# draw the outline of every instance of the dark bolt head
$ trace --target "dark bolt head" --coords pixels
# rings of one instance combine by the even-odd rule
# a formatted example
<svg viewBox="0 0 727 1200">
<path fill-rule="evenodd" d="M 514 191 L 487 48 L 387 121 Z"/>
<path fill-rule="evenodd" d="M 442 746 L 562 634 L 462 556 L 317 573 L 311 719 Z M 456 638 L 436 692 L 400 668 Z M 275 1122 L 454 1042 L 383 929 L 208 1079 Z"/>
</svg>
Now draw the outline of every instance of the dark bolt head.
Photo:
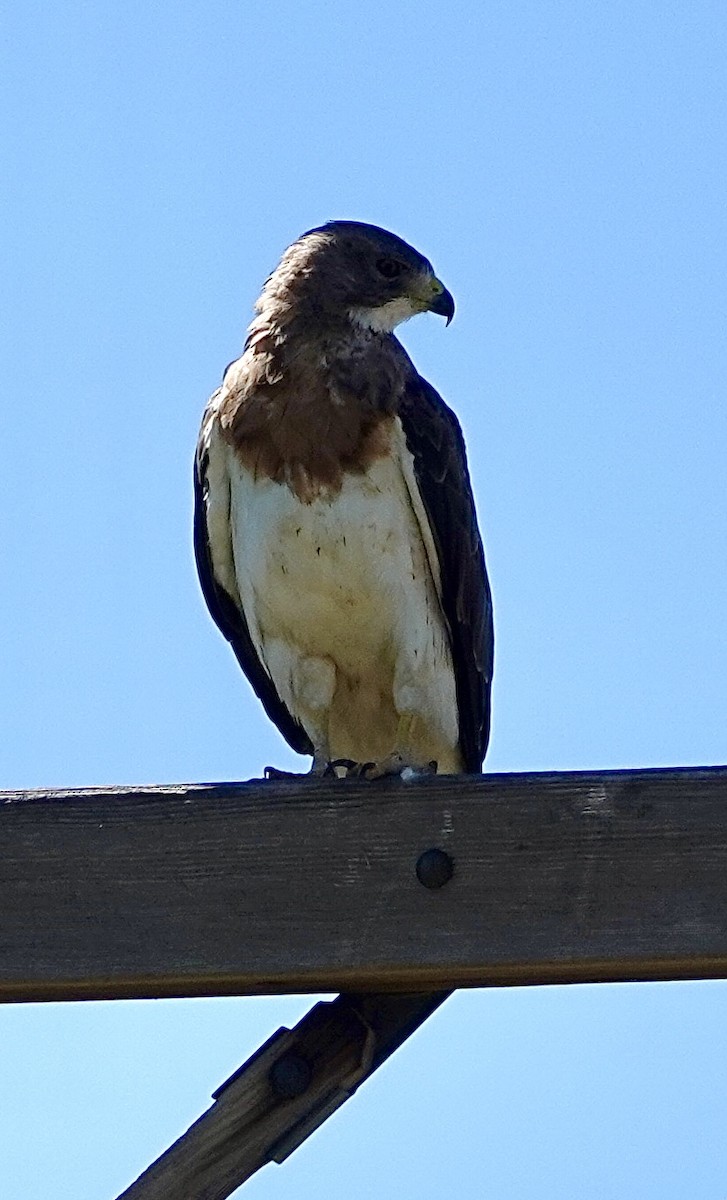
<svg viewBox="0 0 727 1200">
<path fill-rule="evenodd" d="M 290 1051 L 279 1058 L 272 1066 L 269 1073 L 269 1082 L 274 1093 L 281 1099 L 291 1099 L 301 1095 L 306 1091 L 310 1084 L 312 1076 L 312 1068 L 308 1061 L 301 1055 L 294 1051 Z"/>
<path fill-rule="evenodd" d="M 452 878 L 454 867 L 453 861 L 449 854 L 438 848 L 432 848 L 422 853 L 416 863 L 416 874 L 419 881 L 422 885 L 430 889 L 437 889 L 442 887 Z"/>
</svg>

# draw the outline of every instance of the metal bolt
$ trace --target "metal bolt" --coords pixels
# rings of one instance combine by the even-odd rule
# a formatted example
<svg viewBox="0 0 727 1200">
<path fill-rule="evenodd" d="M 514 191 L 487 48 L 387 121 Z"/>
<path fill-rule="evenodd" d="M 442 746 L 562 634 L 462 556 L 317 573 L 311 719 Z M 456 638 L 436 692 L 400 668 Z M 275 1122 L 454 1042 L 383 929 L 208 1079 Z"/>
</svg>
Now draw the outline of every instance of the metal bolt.
<svg viewBox="0 0 727 1200">
<path fill-rule="evenodd" d="M 454 869 L 453 859 L 444 850 L 437 848 L 431 848 L 421 854 L 416 864 L 416 874 L 420 883 L 429 889 L 438 889 L 445 885 L 452 877 Z"/>
<path fill-rule="evenodd" d="M 275 1062 L 269 1071 L 269 1080 L 272 1090 L 281 1099 L 291 1099 L 301 1095 L 308 1089 L 312 1078 L 312 1068 L 309 1062 L 301 1055 L 294 1051 L 290 1051 Z"/>
</svg>

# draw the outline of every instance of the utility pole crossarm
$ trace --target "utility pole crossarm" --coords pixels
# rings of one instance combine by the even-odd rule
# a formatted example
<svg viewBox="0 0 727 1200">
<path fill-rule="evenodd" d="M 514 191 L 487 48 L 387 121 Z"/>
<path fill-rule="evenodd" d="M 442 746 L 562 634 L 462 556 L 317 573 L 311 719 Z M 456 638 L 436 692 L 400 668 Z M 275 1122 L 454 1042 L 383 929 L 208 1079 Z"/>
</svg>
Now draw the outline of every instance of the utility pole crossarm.
<svg viewBox="0 0 727 1200">
<path fill-rule="evenodd" d="M 419 778 L 411 782 L 298 779 L 280 782 L 0 794 L 0 999 L 8 1001 L 307 992 L 434 992 L 469 986 L 727 976 L 727 767 Z M 429 850 L 439 851 L 426 870 L 416 871 Z"/>
<path fill-rule="evenodd" d="M 31 1000 L 340 991 L 337 1000 L 316 1005 L 293 1030 L 281 1029 L 216 1092 L 214 1105 L 117 1200 L 223 1200 L 266 1162 L 281 1161 L 337 1109 L 457 986 L 727 977 L 727 767 L 352 781 L 302 779 L 229 785 L 0 794 L 0 1000 Z"/>
</svg>

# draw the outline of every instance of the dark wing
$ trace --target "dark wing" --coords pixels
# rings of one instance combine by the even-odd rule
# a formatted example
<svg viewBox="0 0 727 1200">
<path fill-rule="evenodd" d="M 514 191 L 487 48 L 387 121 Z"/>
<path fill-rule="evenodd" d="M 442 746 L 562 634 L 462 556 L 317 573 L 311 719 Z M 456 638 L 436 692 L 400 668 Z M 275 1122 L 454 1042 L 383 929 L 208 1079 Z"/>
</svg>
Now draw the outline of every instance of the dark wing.
<svg viewBox="0 0 727 1200">
<path fill-rule="evenodd" d="M 196 563 L 202 591 L 211 615 L 223 635 L 230 643 L 239 663 L 268 715 L 294 750 L 302 754 L 313 754 L 313 746 L 306 732 L 281 700 L 265 667 L 256 652 L 242 607 L 237 598 L 230 595 L 215 575 L 208 523 L 209 481 L 209 447 L 203 426 L 195 462 L 194 481 L 194 546 Z"/>
<path fill-rule="evenodd" d="M 467 463 L 465 446 L 458 420 L 431 385 L 417 374 L 409 380 L 399 411 L 409 452 L 413 455 L 415 475 L 440 564 L 443 611 L 449 626 L 454 667 L 459 721 L 460 744 L 466 771 L 479 773 L 488 743 L 490 723 L 490 696 L 493 668 L 494 640 L 491 596 Z"/>
</svg>

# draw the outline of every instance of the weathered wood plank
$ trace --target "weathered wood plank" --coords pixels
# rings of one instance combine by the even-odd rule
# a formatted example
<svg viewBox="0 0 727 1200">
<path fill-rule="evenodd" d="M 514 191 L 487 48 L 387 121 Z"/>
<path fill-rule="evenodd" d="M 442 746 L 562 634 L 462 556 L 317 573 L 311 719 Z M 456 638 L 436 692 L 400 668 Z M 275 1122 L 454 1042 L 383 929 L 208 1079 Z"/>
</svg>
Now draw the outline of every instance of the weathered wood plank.
<svg viewBox="0 0 727 1200">
<path fill-rule="evenodd" d="M 434 991 L 476 985 L 727 976 L 727 768 L 710 768 L 418 779 L 415 783 L 299 780 L 243 784 L 0 795 L 0 998 L 7 1001 L 318 991 Z M 437 891 L 424 888 L 415 875 L 416 859 L 429 847 L 440 847 L 454 859 L 454 877 Z"/>
<path fill-rule="evenodd" d="M 446 998 L 442 993 L 433 995 L 341 995 L 331 1002 L 319 1003 L 307 1013 L 293 1030 L 281 1029 L 215 1092 L 214 1104 L 116 1200 L 223 1200 L 260 1168 L 271 1161 L 282 1162 L 341 1105 Z"/>
</svg>

